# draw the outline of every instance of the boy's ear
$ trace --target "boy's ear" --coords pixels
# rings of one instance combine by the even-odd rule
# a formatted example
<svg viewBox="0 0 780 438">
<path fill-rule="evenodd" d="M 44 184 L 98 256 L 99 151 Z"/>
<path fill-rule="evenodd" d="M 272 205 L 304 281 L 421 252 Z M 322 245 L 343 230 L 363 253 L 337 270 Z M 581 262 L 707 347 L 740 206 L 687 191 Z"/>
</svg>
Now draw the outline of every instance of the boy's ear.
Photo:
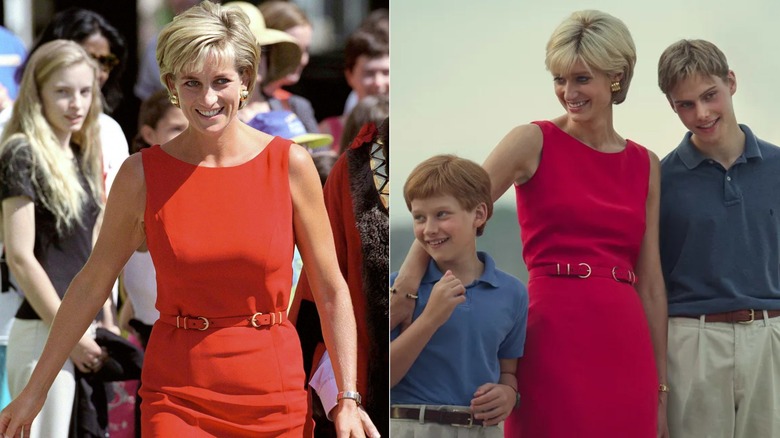
<svg viewBox="0 0 780 438">
<path fill-rule="evenodd" d="M 474 227 L 478 228 L 485 224 L 487 220 L 487 205 L 483 202 L 476 206 L 475 210 L 475 214 Z"/>
<path fill-rule="evenodd" d="M 737 89 L 736 77 L 734 72 L 731 70 L 728 71 L 727 77 L 729 89 L 732 96 L 734 95 Z"/>
<path fill-rule="evenodd" d="M 155 132 L 153 128 L 147 125 L 142 125 L 139 132 L 142 138 L 147 144 L 152 145 L 156 144 L 156 138 L 154 134 Z"/>
<path fill-rule="evenodd" d="M 355 86 L 355 79 L 353 74 L 354 72 L 354 66 L 352 70 L 346 69 L 344 69 L 344 73 L 345 79 L 348 84 L 353 91 L 356 87 Z"/>
</svg>

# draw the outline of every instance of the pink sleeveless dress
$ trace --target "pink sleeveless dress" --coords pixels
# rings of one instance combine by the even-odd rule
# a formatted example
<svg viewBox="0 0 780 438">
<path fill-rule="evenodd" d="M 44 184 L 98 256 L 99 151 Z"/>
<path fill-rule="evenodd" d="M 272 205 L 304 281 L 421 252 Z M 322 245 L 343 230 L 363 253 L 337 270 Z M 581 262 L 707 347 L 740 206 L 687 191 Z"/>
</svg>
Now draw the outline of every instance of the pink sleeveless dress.
<svg viewBox="0 0 780 438">
<path fill-rule="evenodd" d="M 526 183 L 516 187 L 517 209 L 523 245 L 523 257 L 529 271 L 529 313 L 524 357 L 520 359 L 517 373 L 521 404 L 505 422 L 505 436 L 531 438 L 653 438 L 656 432 L 658 382 L 649 328 L 640 299 L 633 285 L 636 278 L 634 271 L 645 230 L 650 163 L 647 150 L 629 140 L 620 153 L 603 153 L 589 147 L 566 133 L 550 121 L 535 122 L 542 130 L 544 139 L 540 164 L 534 176 Z"/>
<path fill-rule="evenodd" d="M 156 306 L 161 315 L 187 315 L 211 318 L 243 317 L 256 313 L 286 312 L 291 292 L 293 245 L 292 202 L 289 185 L 288 164 L 290 142 L 276 137 L 253 159 L 235 167 L 211 168 L 192 165 L 174 158 L 157 146 L 142 150 L 147 192 L 145 226 L 147 242 L 157 273 L 158 296 Z M 301 437 L 307 408 L 301 348 L 295 328 L 290 322 L 259 328 L 248 326 L 185 330 L 158 319 L 154 326 L 146 352 L 140 395 L 142 399 L 142 430 L 145 437 Z"/>
</svg>

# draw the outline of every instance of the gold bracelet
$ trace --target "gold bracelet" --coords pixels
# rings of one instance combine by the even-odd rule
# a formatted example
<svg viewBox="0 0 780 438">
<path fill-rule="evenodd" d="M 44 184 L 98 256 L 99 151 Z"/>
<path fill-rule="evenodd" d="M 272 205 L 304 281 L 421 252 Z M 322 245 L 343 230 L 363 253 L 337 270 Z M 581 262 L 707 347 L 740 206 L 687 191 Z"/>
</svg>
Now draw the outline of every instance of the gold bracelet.
<svg viewBox="0 0 780 438">
<path fill-rule="evenodd" d="M 670 391 L 670 387 L 667 385 L 663 383 L 660 383 L 659 386 L 659 392 L 664 393 L 669 393 Z"/>
</svg>

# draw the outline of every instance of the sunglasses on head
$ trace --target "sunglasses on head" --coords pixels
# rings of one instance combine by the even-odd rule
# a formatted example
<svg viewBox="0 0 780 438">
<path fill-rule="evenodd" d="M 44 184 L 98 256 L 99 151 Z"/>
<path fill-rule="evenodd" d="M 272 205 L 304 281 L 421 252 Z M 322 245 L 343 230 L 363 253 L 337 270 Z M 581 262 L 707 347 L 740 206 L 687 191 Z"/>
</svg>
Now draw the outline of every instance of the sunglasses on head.
<svg viewBox="0 0 780 438">
<path fill-rule="evenodd" d="M 119 60 L 114 54 L 108 53 L 110 54 L 99 56 L 94 54 L 90 54 L 91 57 L 96 60 L 104 71 L 109 72 L 115 67 L 119 64 Z"/>
</svg>

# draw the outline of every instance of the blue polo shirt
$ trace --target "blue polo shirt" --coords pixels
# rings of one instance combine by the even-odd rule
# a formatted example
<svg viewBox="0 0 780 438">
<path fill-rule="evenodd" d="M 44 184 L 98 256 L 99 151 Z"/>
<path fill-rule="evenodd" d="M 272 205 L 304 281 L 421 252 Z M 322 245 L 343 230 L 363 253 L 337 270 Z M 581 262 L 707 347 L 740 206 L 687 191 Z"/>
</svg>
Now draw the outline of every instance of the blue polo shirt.
<svg viewBox="0 0 780 438">
<path fill-rule="evenodd" d="M 484 271 L 480 278 L 466 287 L 466 301 L 455 308 L 451 316 L 434 334 L 403 379 L 391 389 L 391 404 L 424 404 L 468 406 L 476 389 L 487 382 L 497 383 L 500 375 L 499 360 L 522 357 L 525 338 L 528 306 L 528 295 L 525 286 L 516 278 L 497 269 L 492 258 L 484 252 L 478 252 L 478 257 L 484 264 Z M 413 315 L 413 321 L 418 318 L 427 304 L 433 287 L 444 276 L 432 260 L 421 283 Z M 399 335 L 398 330 L 392 330 L 391 339 L 396 339 Z M 392 273 L 391 282 L 395 280 L 397 273 Z"/>
<path fill-rule="evenodd" d="M 662 266 L 667 289 L 670 316 L 707 314 L 745 309 L 780 310 L 780 148 L 757 138 L 747 126 L 739 125 L 745 135 L 744 152 L 729 169 L 701 154 L 694 145 L 689 131 L 677 148 L 661 161 L 660 244 Z"/>
</svg>

